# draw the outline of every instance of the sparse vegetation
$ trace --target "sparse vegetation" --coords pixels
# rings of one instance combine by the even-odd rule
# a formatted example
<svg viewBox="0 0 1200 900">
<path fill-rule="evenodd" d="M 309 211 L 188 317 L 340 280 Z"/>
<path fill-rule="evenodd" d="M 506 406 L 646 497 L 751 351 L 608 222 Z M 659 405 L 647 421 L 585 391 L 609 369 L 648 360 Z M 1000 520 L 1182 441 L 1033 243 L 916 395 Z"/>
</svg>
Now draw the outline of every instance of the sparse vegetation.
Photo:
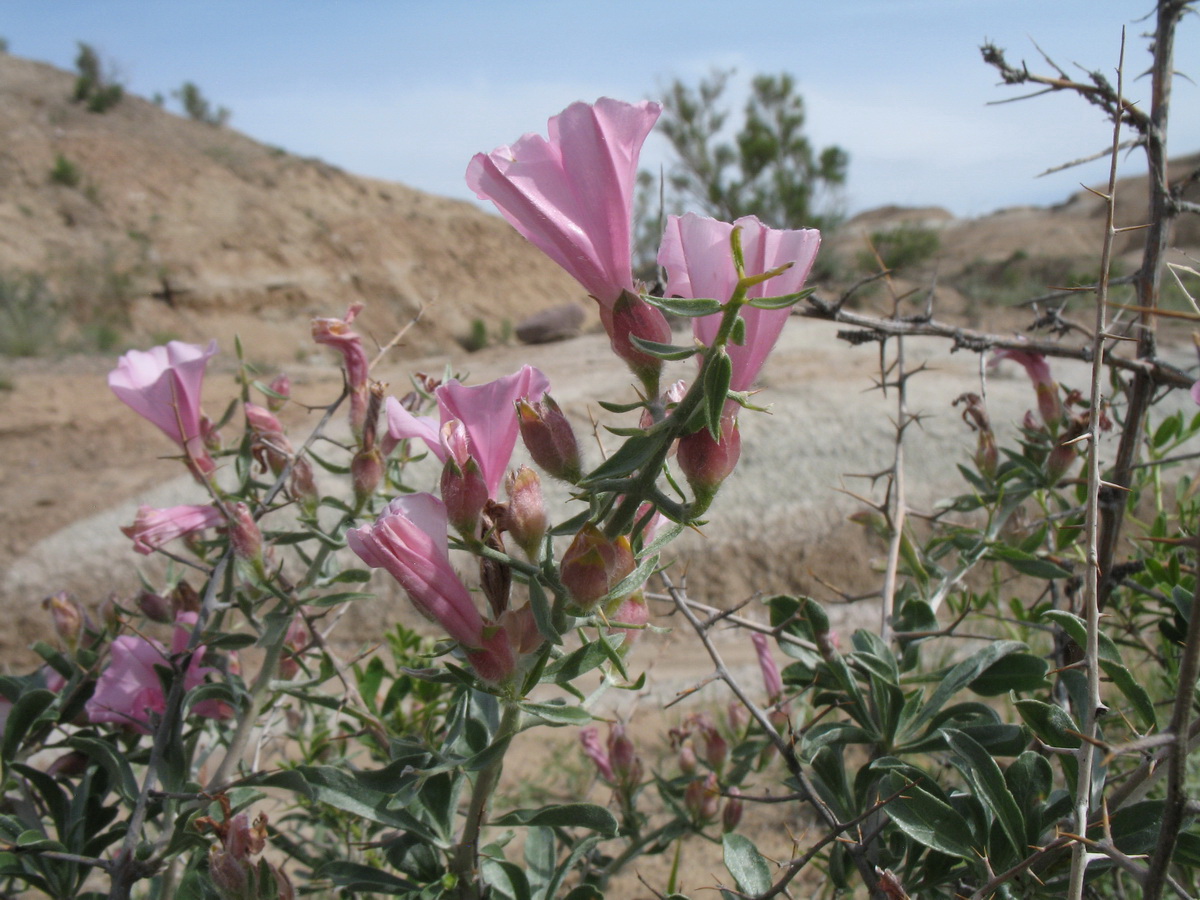
<svg viewBox="0 0 1200 900">
<path fill-rule="evenodd" d="M 124 88 L 113 72 L 111 65 L 105 66 L 95 48 L 89 44 L 81 41 L 75 63 L 77 72 L 72 100 L 77 103 L 83 103 L 89 111 L 100 114 L 105 112 L 120 103 L 124 95 Z"/>
<path fill-rule="evenodd" d="M 179 101 L 184 112 L 190 119 L 216 127 L 224 126 L 231 116 L 231 112 L 228 108 L 221 106 L 214 109 L 208 99 L 204 97 L 199 87 L 192 82 L 188 81 L 183 83 L 180 89 L 173 91 L 172 95 Z"/>
<path fill-rule="evenodd" d="M 869 236 L 872 249 L 862 250 L 857 260 L 860 269 L 866 272 L 877 271 L 881 260 L 884 268 L 894 272 L 915 267 L 927 261 L 936 254 L 940 246 L 940 239 L 936 230 L 908 222 L 887 230 L 874 232 Z"/>
<path fill-rule="evenodd" d="M 81 173 L 78 166 L 62 154 L 58 154 L 49 174 L 49 179 L 51 183 L 73 188 L 78 187 L 82 179 Z"/>
<path fill-rule="evenodd" d="M 42 278 L 34 275 L 20 274 L 16 275 L 0 275 L 0 356 L 25 357 L 38 355 L 54 344 L 58 330 L 58 310 L 53 296 Z"/>
</svg>

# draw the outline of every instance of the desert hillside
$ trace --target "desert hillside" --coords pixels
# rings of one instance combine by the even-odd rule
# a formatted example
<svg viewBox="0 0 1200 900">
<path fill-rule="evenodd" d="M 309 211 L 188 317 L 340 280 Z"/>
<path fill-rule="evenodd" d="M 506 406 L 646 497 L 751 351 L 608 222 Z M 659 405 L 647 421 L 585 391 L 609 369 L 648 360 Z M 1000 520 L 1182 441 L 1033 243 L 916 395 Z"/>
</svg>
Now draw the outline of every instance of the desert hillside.
<svg viewBox="0 0 1200 900">
<path fill-rule="evenodd" d="M 325 163 L 260 144 L 234 131 L 177 116 L 134 95 L 100 115 L 70 100 L 75 76 L 48 65 L 0 53 L 0 261 L 0 275 L 34 271 L 47 277 L 58 294 L 71 300 L 78 319 L 128 312 L 127 337 L 143 341 L 167 334 L 195 340 L 210 334 L 228 340 L 236 332 L 267 362 L 292 361 L 309 346 L 276 337 L 280 323 L 339 313 L 352 301 L 364 301 L 363 327 L 383 341 L 423 305 L 434 304 L 409 339 L 424 351 L 449 348 L 479 318 L 495 331 L 543 307 L 586 300 L 576 284 L 499 220 L 466 203 L 435 197 L 400 185 L 353 176 Z"/>
</svg>

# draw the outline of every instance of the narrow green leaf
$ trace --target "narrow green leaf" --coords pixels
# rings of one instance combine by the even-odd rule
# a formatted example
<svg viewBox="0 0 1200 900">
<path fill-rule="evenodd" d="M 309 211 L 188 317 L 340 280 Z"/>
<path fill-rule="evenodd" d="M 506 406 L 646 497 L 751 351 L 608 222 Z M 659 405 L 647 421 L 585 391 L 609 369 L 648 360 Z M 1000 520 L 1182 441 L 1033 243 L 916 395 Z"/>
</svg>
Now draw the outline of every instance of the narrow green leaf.
<svg viewBox="0 0 1200 900">
<path fill-rule="evenodd" d="M 318 877 L 327 878 L 336 885 L 351 893 L 379 893 L 394 895 L 420 891 L 422 886 L 375 867 L 349 861 L 334 861 L 325 864 L 318 871 Z"/>
<path fill-rule="evenodd" d="M 581 484 L 581 487 L 593 482 L 625 475 L 632 473 L 651 460 L 660 445 L 660 440 L 650 436 L 634 436 L 625 441 L 617 451 L 598 467 L 586 476 Z"/>
<path fill-rule="evenodd" d="M 704 401 L 707 427 L 714 441 L 721 441 L 721 419 L 732 376 L 732 361 L 722 348 L 705 366 L 703 373 Z"/>
<path fill-rule="evenodd" d="M 750 895 L 757 895 L 766 892 L 772 885 L 769 868 L 766 861 L 751 841 L 743 835 L 735 833 L 728 833 L 723 836 L 723 860 L 727 869 L 733 877 L 740 892 Z"/>
<path fill-rule="evenodd" d="M 880 793 L 885 797 L 900 792 L 884 809 L 904 834 L 920 844 L 942 853 L 973 862 L 977 861 L 982 855 L 972 843 L 971 829 L 967 821 L 952 807 L 938 799 L 918 785 L 912 784 L 899 774 L 891 772 L 881 780 Z"/>
<path fill-rule="evenodd" d="M 952 668 L 942 680 L 934 693 L 914 719 L 910 727 L 910 732 L 935 715 L 947 701 L 969 684 L 1001 658 L 1027 649 L 1025 644 L 1015 641 L 998 641 L 988 645 Z"/>
<path fill-rule="evenodd" d="M 305 601 L 307 605 L 321 608 L 325 608 L 339 605 L 343 603 L 361 600 L 373 599 L 375 594 L 367 592 L 338 592 L 309 599 Z"/>
<path fill-rule="evenodd" d="M 526 713 L 539 719 L 552 726 L 583 725 L 592 721 L 592 717 L 586 710 L 560 702 L 547 702 L 543 703 L 531 702 L 523 702 L 518 705 Z"/>
<path fill-rule="evenodd" d="M 35 689 L 22 694 L 9 711 L 4 730 L 3 742 L 0 746 L 0 756 L 6 764 L 12 761 L 29 731 L 55 701 L 57 695 L 49 690 Z"/>
<path fill-rule="evenodd" d="M 711 315 L 722 312 L 723 305 L 719 300 L 704 298 L 667 298 L 648 295 L 642 295 L 642 299 L 650 305 L 673 315 L 683 317 L 697 317 Z"/>
<path fill-rule="evenodd" d="M 687 346 L 662 343 L 643 339 L 631 334 L 630 340 L 636 347 L 652 357 L 669 361 L 677 361 L 687 359 L 699 353 L 703 348 L 695 345 Z"/>
<path fill-rule="evenodd" d="M 537 809 L 520 809 L 511 811 L 492 820 L 490 824 L 502 826 L 582 827 L 609 837 L 615 836 L 619 827 L 615 816 L 607 808 L 594 804 L 582 803 L 548 805 Z"/>
<path fill-rule="evenodd" d="M 993 815 L 998 822 L 1012 852 L 1012 862 L 1022 858 L 1026 851 L 1025 842 L 1025 820 L 1020 808 L 1007 785 L 1002 772 L 991 755 L 974 740 L 962 732 L 954 729 L 943 729 L 942 732 L 954 756 L 955 763 L 970 783 L 975 795 Z"/>
<path fill-rule="evenodd" d="M 790 307 L 812 295 L 816 288 L 808 288 L 799 292 L 795 293 L 771 297 L 753 299 L 747 300 L 747 305 L 764 310 L 776 310 Z"/>
</svg>

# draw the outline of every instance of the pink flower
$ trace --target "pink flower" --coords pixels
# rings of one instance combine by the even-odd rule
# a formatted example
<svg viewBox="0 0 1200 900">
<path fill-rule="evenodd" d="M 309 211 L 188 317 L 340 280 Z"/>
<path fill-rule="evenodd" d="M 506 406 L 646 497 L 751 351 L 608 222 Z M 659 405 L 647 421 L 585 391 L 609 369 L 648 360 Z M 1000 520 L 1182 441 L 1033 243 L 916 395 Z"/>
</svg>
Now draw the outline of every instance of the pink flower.
<svg viewBox="0 0 1200 900">
<path fill-rule="evenodd" d="M 1024 367 L 1034 386 L 1039 410 L 1045 425 L 1056 425 L 1062 420 L 1063 412 L 1059 397 L 1058 385 L 1053 378 L 1048 364 L 1044 355 L 1027 351 L 1011 349 L 1002 349 L 995 353 L 992 360 L 993 364 L 1005 359 L 1011 360 Z"/>
<path fill-rule="evenodd" d="M 385 569 L 400 583 L 419 612 L 442 627 L 447 634 L 466 649 L 468 658 L 482 677 L 498 682 L 516 669 L 513 651 L 504 629 L 487 628 L 467 589 L 455 573 L 449 559 L 447 512 L 444 503 L 429 493 L 419 493 L 399 497 L 391 501 L 375 523 L 347 532 L 347 544 L 368 566 Z"/>
<path fill-rule="evenodd" d="M 689 213 L 683 216 L 669 216 L 658 260 L 668 273 L 666 295 L 690 298 L 714 298 L 724 303 L 731 297 L 738 282 L 730 241 L 733 228 L 740 227 L 746 275 L 760 274 L 790 262 L 795 264 L 783 273 L 749 289 L 747 296 L 752 299 L 796 293 L 802 289 L 815 259 L 820 243 L 820 233 L 815 229 L 779 230 L 769 228 L 753 216 L 744 217 L 731 224 Z M 788 318 L 790 309 L 762 310 L 746 305 L 741 313 L 746 325 L 746 339 L 743 345 L 728 344 L 727 349 L 733 365 L 731 389 L 739 391 L 750 388 Z M 716 314 L 693 319 L 694 336 L 709 345 L 717 334 L 721 316 Z"/>
<path fill-rule="evenodd" d="M 148 555 L 172 540 L 204 529 L 225 524 L 225 518 L 221 511 L 210 505 L 183 505 L 159 509 L 143 505 L 138 508 L 134 523 L 130 526 L 122 527 L 121 531 L 134 542 L 134 548 L 139 554 Z"/>
<path fill-rule="evenodd" d="M 111 371 L 108 378 L 109 387 L 119 399 L 158 428 L 169 438 L 181 447 L 195 471 L 201 475 L 209 475 L 216 468 L 204 445 L 204 429 L 200 403 L 201 390 L 208 359 L 216 354 L 217 344 L 214 340 L 205 348 L 174 341 L 147 351 L 131 350 L 119 359 L 117 368 Z"/>
<path fill-rule="evenodd" d="M 350 423 L 355 434 L 359 434 L 363 427 L 367 411 L 369 364 L 362 342 L 362 337 L 351 329 L 351 325 L 364 306 L 360 301 L 349 305 L 344 318 L 313 318 L 312 323 L 312 337 L 317 343 L 333 347 L 342 354 L 347 383 L 350 390 Z"/>
<path fill-rule="evenodd" d="M 89 720 L 95 723 L 111 722 L 128 726 L 139 733 L 150 734 L 150 713 L 161 714 L 166 710 L 166 701 L 159 669 L 170 670 L 171 658 L 159 642 L 138 636 L 124 635 L 114 639 L 111 646 L 111 660 L 98 679 L 95 690 L 85 707 Z M 205 647 L 199 646 L 192 654 L 184 679 L 184 689 L 190 691 L 199 686 L 214 669 L 201 665 Z M 172 645 L 172 655 L 186 651 L 190 629 L 196 622 L 196 613 L 187 613 L 179 615 Z M 191 712 L 209 718 L 229 718 L 232 712 L 228 705 L 216 700 L 207 700 L 193 705 Z"/>
<path fill-rule="evenodd" d="M 594 763 L 601 778 L 610 784 L 616 784 L 616 777 L 612 767 L 608 752 L 600 738 L 599 731 L 596 726 L 588 726 L 580 730 L 579 737 L 584 753 Z"/>
<path fill-rule="evenodd" d="M 466 173 L 467 185 L 482 199 L 491 200 L 505 219 L 577 280 L 604 307 L 611 308 L 623 291 L 634 292 L 631 264 L 631 208 L 641 146 L 661 112 L 661 105 L 647 101 L 631 104 L 603 97 L 592 106 L 579 101 L 548 121 L 549 139 L 528 133 L 515 143 L 472 158 Z"/>
<path fill-rule="evenodd" d="M 416 417 L 393 398 L 387 400 L 389 452 L 396 441 L 411 438 L 422 439 L 438 459 L 445 463 L 451 456 L 447 438 L 464 439 L 456 449 L 455 458 L 461 468 L 463 460 L 457 457 L 465 449 L 481 471 L 490 498 L 494 498 L 513 452 L 519 429 L 515 404 L 520 399 L 539 401 L 549 388 L 549 381 L 539 369 L 526 365 L 516 373 L 482 385 L 465 386 L 455 381 L 446 382 L 435 390 L 441 422 L 430 417 Z M 450 422 L 458 422 L 461 428 L 445 429 Z"/>
<path fill-rule="evenodd" d="M 779 701 L 783 695 L 784 687 L 778 666 L 772 656 L 766 636 L 755 631 L 750 636 L 755 649 L 768 699 L 773 704 Z"/>
</svg>

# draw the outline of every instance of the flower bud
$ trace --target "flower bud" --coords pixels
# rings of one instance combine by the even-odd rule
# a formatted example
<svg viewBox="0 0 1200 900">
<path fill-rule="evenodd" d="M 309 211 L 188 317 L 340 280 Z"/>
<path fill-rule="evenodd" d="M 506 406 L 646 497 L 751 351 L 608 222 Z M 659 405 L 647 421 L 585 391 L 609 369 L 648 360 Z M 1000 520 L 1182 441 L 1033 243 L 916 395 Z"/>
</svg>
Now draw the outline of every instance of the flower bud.
<svg viewBox="0 0 1200 900">
<path fill-rule="evenodd" d="M 684 805 L 695 822 L 699 824 L 704 824 L 716 818 L 720 807 L 720 796 L 716 773 L 710 772 L 705 778 L 692 781 L 685 790 Z"/>
<path fill-rule="evenodd" d="M 228 526 L 228 535 L 235 554 L 238 558 L 249 561 L 262 561 L 262 537 L 261 532 L 246 503 L 239 502 L 233 505 Z"/>
<path fill-rule="evenodd" d="M 43 601 L 43 608 L 51 613 L 55 631 L 66 647 L 73 651 L 78 645 L 84 628 L 86 616 L 80 603 L 64 591 L 47 597 Z"/>
<path fill-rule="evenodd" d="M 681 438 L 678 443 L 677 462 L 698 500 L 710 502 L 720 485 L 736 466 L 739 459 L 741 446 L 740 433 L 736 419 L 732 414 L 727 413 L 721 419 L 721 441 L 714 441 L 707 427 Z"/>
<path fill-rule="evenodd" d="M 579 480 L 582 472 L 579 450 L 572 426 L 554 400 L 547 393 L 539 402 L 531 403 L 524 399 L 518 400 L 516 405 L 521 436 L 534 462 L 552 476 L 574 484 Z"/>
<path fill-rule="evenodd" d="M 727 720 L 731 733 L 737 736 L 744 736 L 745 732 L 750 720 L 749 710 L 738 700 L 734 698 L 729 701 L 727 708 Z"/>
<path fill-rule="evenodd" d="M 723 770 L 727 759 L 729 750 L 727 742 L 713 722 L 706 714 L 695 715 L 694 723 L 704 739 L 704 759 L 711 769 L 719 773 Z"/>
<path fill-rule="evenodd" d="M 296 612 L 285 636 L 282 655 L 278 665 L 278 675 L 280 679 L 289 680 L 295 677 L 300 670 L 299 658 L 312 642 L 313 636 L 303 615 Z"/>
<path fill-rule="evenodd" d="M 611 541 L 596 525 L 588 523 L 579 531 L 563 556 L 561 567 L 561 579 L 575 603 L 588 612 L 622 580 L 634 571 L 636 565 L 628 539 L 624 534 Z"/>
<path fill-rule="evenodd" d="M 677 760 L 680 769 L 683 774 L 688 775 L 694 774 L 698 768 L 698 761 L 694 749 L 690 743 L 683 743 L 680 747 Z"/>
<path fill-rule="evenodd" d="M 167 598 L 147 590 L 142 590 L 135 599 L 135 603 L 141 613 L 149 620 L 160 623 L 174 622 L 176 614 L 173 602 Z"/>
<path fill-rule="evenodd" d="M 267 395 L 266 403 L 269 410 L 273 412 L 279 412 L 290 398 L 292 385 L 289 376 L 285 373 L 281 373 L 267 385 L 272 393 Z"/>
<path fill-rule="evenodd" d="M 492 611 L 494 618 L 498 620 L 509 608 L 512 579 L 512 571 L 509 563 L 482 554 L 479 558 L 480 585 Z M 485 514 L 485 527 L 484 542 L 487 547 L 501 553 L 506 553 L 500 531 L 492 525 L 492 520 Z"/>
<path fill-rule="evenodd" d="M 532 469 L 523 465 L 506 477 L 505 486 L 509 500 L 503 516 L 502 525 L 511 535 L 528 559 L 535 562 L 540 556 L 540 552 L 548 524 L 539 476 Z"/>
<path fill-rule="evenodd" d="M 617 785 L 624 790 L 630 790 L 641 782 L 642 766 L 633 743 L 627 735 L 623 724 L 617 721 L 610 728 L 607 744 L 609 758 Z"/>
<path fill-rule="evenodd" d="M 770 704 L 775 704 L 782 698 L 784 687 L 779 669 L 771 653 L 768 640 L 764 634 L 753 632 L 750 637 L 755 649 L 767 697 Z"/>
<path fill-rule="evenodd" d="M 616 784 L 616 779 L 607 750 L 601 742 L 598 728 L 594 726 L 587 726 L 579 731 L 579 739 L 585 754 L 594 763 L 601 778 L 610 784 Z"/>
<path fill-rule="evenodd" d="M 658 382 L 663 364 L 662 360 L 647 354 L 632 343 L 631 337 L 665 344 L 670 343 L 671 335 L 670 327 L 661 311 L 651 306 L 639 297 L 627 291 L 623 291 L 610 310 L 601 306 L 601 320 L 610 337 L 612 349 L 644 384 L 652 397 L 657 395 Z"/>
<path fill-rule="evenodd" d="M 351 474 L 356 500 L 360 507 L 366 503 L 376 492 L 382 482 L 384 473 L 384 463 L 383 458 L 378 448 L 377 447 L 363 448 L 357 451 L 351 462 Z"/>
<path fill-rule="evenodd" d="M 729 833 L 735 831 L 742 818 L 744 810 L 744 802 L 740 797 L 740 792 L 737 787 L 730 787 L 728 792 L 729 796 L 722 813 L 722 827 L 723 833 Z"/>
</svg>

